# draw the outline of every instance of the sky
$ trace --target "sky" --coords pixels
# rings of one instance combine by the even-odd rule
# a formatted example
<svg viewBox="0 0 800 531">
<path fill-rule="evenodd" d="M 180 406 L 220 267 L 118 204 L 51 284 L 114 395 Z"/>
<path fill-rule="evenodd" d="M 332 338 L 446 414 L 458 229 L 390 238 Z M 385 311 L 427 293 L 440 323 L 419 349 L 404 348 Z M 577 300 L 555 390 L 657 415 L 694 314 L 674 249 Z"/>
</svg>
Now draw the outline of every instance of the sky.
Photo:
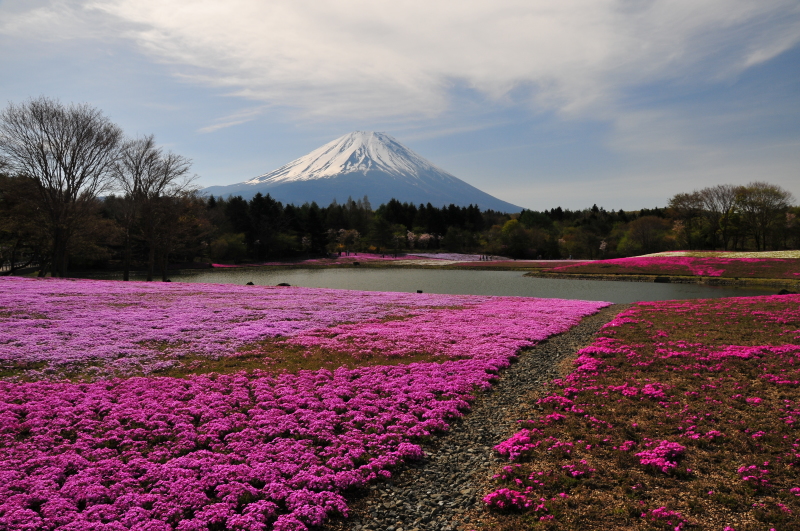
<svg viewBox="0 0 800 531">
<path fill-rule="evenodd" d="M 192 159 L 198 186 L 234 184 L 273 170 L 346 133 L 357 130 L 385 132 L 441 168 L 496 197 L 528 209 L 585 208 L 595 204 L 612 210 L 664 207 L 673 195 L 709 186 L 764 181 L 784 187 L 800 202 L 800 3 L 796 0 L 504 0 L 483 1 L 287 0 L 191 0 L 0 0 L 0 106 L 40 96 L 95 106 L 132 136 L 152 134 L 163 147 Z"/>
</svg>

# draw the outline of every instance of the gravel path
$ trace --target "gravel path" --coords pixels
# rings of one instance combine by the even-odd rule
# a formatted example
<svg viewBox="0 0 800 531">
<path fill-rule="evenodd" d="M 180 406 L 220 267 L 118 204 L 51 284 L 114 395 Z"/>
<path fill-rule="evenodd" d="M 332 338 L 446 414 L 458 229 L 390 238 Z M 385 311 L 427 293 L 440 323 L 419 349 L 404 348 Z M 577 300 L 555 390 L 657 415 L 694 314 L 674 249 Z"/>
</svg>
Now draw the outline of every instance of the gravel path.
<svg viewBox="0 0 800 531">
<path fill-rule="evenodd" d="M 480 499 L 491 490 L 491 476 L 501 461 L 492 450 L 493 446 L 517 431 L 516 420 L 530 417 L 536 406 L 529 398 L 541 392 L 544 384 L 558 376 L 561 364 L 581 348 L 591 343 L 595 333 L 628 305 L 613 305 L 585 319 L 569 332 L 554 337 L 521 354 L 518 361 L 503 372 L 491 391 L 479 395 L 470 412 L 462 419 L 453 422 L 447 435 L 433 438 L 431 442 L 423 445 L 427 458 L 410 463 L 395 471 L 391 480 L 374 485 L 350 500 L 350 518 L 333 520 L 323 528 L 327 531 L 447 531 L 466 530 L 480 521 L 485 510 Z"/>
</svg>

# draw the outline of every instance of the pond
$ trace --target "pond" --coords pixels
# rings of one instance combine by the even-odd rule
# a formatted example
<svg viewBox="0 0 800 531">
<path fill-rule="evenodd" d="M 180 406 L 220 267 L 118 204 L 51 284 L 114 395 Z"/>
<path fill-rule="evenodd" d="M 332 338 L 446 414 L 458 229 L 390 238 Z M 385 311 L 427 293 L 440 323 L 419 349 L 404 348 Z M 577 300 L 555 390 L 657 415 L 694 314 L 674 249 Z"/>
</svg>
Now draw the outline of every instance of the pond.
<svg viewBox="0 0 800 531">
<path fill-rule="evenodd" d="M 283 282 L 295 286 L 372 291 L 413 292 L 420 290 L 427 293 L 493 295 L 593 300 L 600 300 L 618 303 L 680 299 L 767 295 L 776 293 L 779 288 L 746 288 L 692 284 L 672 284 L 539 278 L 525 277 L 523 272 L 507 271 L 484 271 L 383 268 L 379 269 L 289 269 L 285 270 L 239 269 L 184 271 L 170 274 L 171 281 L 239 284 L 276 285 Z M 120 274 L 102 276 L 109 279 L 122 279 Z M 135 281 L 144 277 L 132 276 Z"/>
</svg>

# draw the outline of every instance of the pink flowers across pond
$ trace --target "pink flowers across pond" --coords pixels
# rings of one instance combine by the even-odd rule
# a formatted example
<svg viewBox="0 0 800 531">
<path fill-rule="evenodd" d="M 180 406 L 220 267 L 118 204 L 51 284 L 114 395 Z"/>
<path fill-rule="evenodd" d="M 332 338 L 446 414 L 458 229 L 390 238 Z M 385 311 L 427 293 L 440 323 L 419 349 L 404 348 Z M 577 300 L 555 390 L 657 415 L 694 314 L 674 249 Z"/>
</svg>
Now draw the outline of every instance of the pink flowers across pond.
<svg viewBox="0 0 800 531">
<path fill-rule="evenodd" d="M 554 267 L 551 271 L 567 273 L 614 274 L 672 275 L 683 275 L 717 277 L 723 276 L 727 277 L 794 278 L 800 264 L 800 260 L 789 258 L 736 258 L 681 256 L 660 255 L 658 256 L 642 256 L 601 260 L 591 262 Z"/>
<path fill-rule="evenodd" d="M 675 256 L 649 256 L 645 257 L 632 257 L 603 260 L 601 265 L 614 266 L 625 269 L 636 268 L 646 269 L 657 268 L 666 272 L 687 272 L 699 276 L 720 276 L 726 269 L 722 266 L 743 261 L 750 262 L 760 262 L 768 259 L 749 258 L 745 259 L 731 258 L 710 258 Z M 559 267 L 554 269 L 559 271 L 580 266 L 580 264 Z M 601 262 L 594 262 L 592 266 L 597 266 Z"/>
<path fill-rule="evenodd" d="M 27 379 L 70 367 L 100 366 L 96 375 L 152 370 L 156 363 L 180 363 L 182 354 L 193 353 L 212 358 L 231 356 L 254 342 L 280 335 L 297 348 L 337 350 L 356 358 L 366 352 L 394 359 L 421 350 L 440 361 L 272 374 L 263 371 L 192 375 L 186 378 L 146 377 L 98 379 L 89 383 L 50 380 L 0 382 L 0 529 L 39 530 L 204 530 L 209 529 L 298 531 L 320 524 L 332 513 L 348 514 L 342 492 L 390 475 L 393 465 L 423 456 L 418 439 L 448 429 L 448 423 L 468 410 L 475 390 L 485 389 L 521 348 L 565 330 L 606 304 L 594 302 L 229 286 L 6 279 L 0 281 L 1 354 L 6 369 L 18 361 L 43 364 L 45 368 L 21 372 Z"/>
</svg>

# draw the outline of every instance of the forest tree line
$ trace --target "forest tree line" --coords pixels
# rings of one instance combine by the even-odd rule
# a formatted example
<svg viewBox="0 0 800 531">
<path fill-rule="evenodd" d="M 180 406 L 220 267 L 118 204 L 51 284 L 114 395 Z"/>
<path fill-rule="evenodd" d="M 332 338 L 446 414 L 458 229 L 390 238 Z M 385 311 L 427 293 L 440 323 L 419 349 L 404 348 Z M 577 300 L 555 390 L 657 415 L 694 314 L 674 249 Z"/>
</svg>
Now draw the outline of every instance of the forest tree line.
<svg viewBox="0 0 800 531">
<path fill-rule="evenodd" d="M 159 147 L 152 136 L 126 138 L 120 128 L 90 106 L 66 106 L 42 97 L 20 105 L 10 105 L 0 115 L 0 272 L 7 274 L 36 265 L 40 275 L 67 276 L 69 271 L 93 269 L 119 269 L 127 280 L 132 270 L 147 271 L 147 278 L 166 277 L 169 266 L 293 260 L 355 252 L 392 253 L 447 251 L 533 259 L 585 258 L 590 259 L 629 256 L 675 249 L 762 250 L 800 248 L 800 211 L 789 192 L 768 182 L 753 182 L 746 186 L 722 185 L 673 196 L 664 208 L 609 211 L 595 205 L 583 210 L 556 209 L 510 213 L 482 211 L 476 206 L 413 204 L 392 200 L 373 209 L 367 197 L 326 204 L 285 205 L 268 195 L 258 194 L 248 201 L 240 197 L 205 197 L 193 184 L 190 160 Z"/>
</svg>

